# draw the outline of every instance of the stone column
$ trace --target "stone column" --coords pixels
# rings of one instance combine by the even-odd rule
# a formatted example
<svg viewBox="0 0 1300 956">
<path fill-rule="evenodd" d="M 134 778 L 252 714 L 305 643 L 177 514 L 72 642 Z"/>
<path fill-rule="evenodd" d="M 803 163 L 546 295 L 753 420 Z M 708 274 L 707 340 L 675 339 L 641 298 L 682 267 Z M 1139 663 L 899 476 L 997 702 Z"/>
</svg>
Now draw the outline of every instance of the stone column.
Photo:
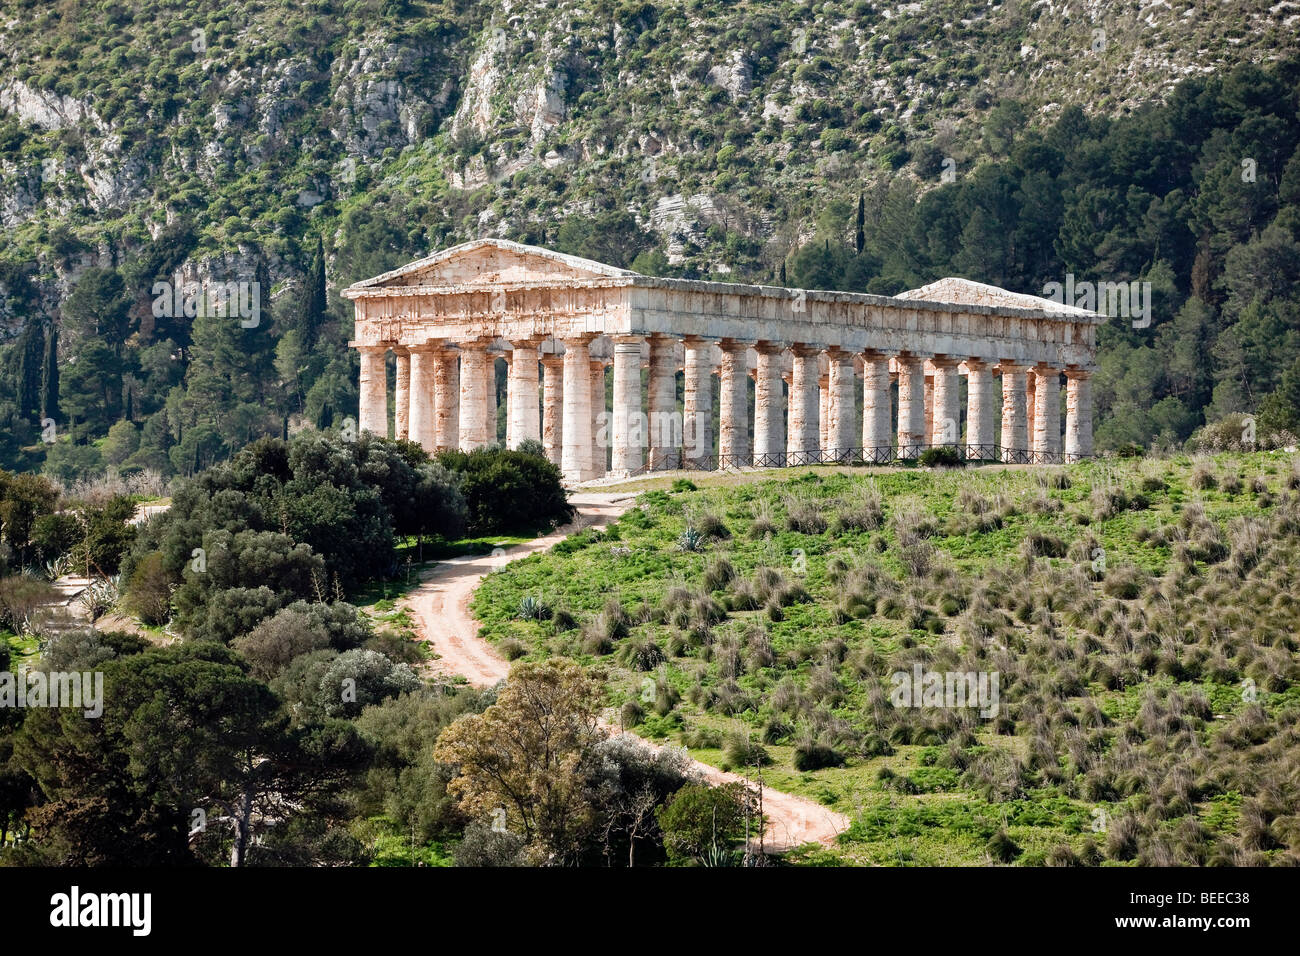
<svg viewBox="0 0 1300 956">
<path fill-rule="evenodd" d="M 819 357 L 821 349 L 812 346 L 796 345 L 792 347 L 793 358 L 793 375 L 790 405 L 790 429 L 791 441 L 788 453 L 792 461 L 796 455 L 815 456 L 819 449 Z"/>
<path fill-rule="evenodd" d="M 487 415 L 488 354 L 486 342 L 480 340 L 461 344 L 460 394 L 459 409 L 459 448 L 467 452 L 486 445 L 490 442 Z"/>
<path fill-rule="evenodd" d="M 359 401 L 359 429 L 385 439 L 388 435 L 386 384 L 386 361 L 387 345 L 358 346 L 360 354 Z"/>
<path fill-rule="evenodd" d="M 857 439 L 853 357 L 852 353 L 836 349 L 828 351 L 829 363 L 829 391 L 827 437 L 827 444 L 838 460 L 848 460 Z"/>
<path fill-rule="evenodd" d="M 485 354 L 485 425 L 487 433 L 487 444 L 495 444 L 499 441 L 498 432 L 498 416 L 497 377 L 496 360 L 499 354 L 489 349 Z"/>
<path fill-rule="evenodd" d="M 761 342 L 756 346 L 757 362 L 755 386 L 754 437 L 754 462 L 756 466 L 772 467 L 784 462 L 785 448 L 783 422 L 782 346 L 768 342 Z"/>
<path fill-rule="evenodd" d="M 394 424 L 394 437 L 399 440 L 409 440 L 410 383 L 410 353 L 406 346 L 396 346 L 394 350 L 396 366 Z"/>
<path fill-rule="evenodd" d="M 992 375 L 989 364 L 982 359 L 970 358 L 965 361 L 967 368 L 967 424 L 966 433 L 967 457 L 980 458 L 991 458 L 994 441 L 993 418 Z"/>
<path fill-rule="evenodd" d="M 1029 447 L 1026 424 L 1026 396 L 1027 386 L 1025 366 L 1003 361 L 1000 365 L 1002 389 L 1001 441 L 1003 461 L 1008 462 L 1024 461 Z"/>
<path fill-rule="evenodd" d="M 924 443 L 928 445 L 934 445 L 936 432 L 935 423 L 934 382 L 933 374 L 927 369 L 925 376 L 925 384 L 924 403 L 926 411 L 925 416 L 925 436 Z"/>
<path fill-rule="evenodd" d="M 684 339 L 685 348 L 684 371 L 684 412 L 683 431 L 684 455 L 690 461 L 702 466 L 712 453 L 711 433 L 712 411 L 711 379 L 712 373 L 712 342 L 692 336 Z"/>
<path fill-rule="evenodd" d="M 418 444 L 426 451 L 432 453 L 437 449 L 436 391 L 436 354 L 439 350 L 435 344 L 411 346 L 408 351 L 409 411 L 408 432 L 409 440 Z"/>
<path fill-rule="evenodd" d="M 1027 450 L 1032 449 L 1034 439 L 1033 422 L 1034 412 L 1036 405 L 1036 390 L 1037 380 L 1032 367 L 1027 367 L 1026 386 L 1026 443 L 1023 447 Z"/>
<path fill-rule="evenodd" d="M 510 361 L 507 406 L 508 421 L 507 428 L 507 443 L 509 448 L 516 448 L 523 442 L 529 440 L 537 441 L 541 436 L 538 399 L 538 360 L 537 351 L 538 339 L 525 339 L 512 342 L 513 349 Z"/>
<path fill-rule="evenodd" d="M 586 334 L 564 340 L 563 373 L 564 377 L 561 469 L 565 479 L 571 482 L 586 480 L 593 477 L 591 417 L 591 375 L 589 345 L 594 336 Z"/>
<path fill-rule="evenodd" d="M 899 399 L 898 422 L 898 457 L 903 458 L 917 458 L 920 453 L 919 446 L 926 443 L 927 434 L 926 395 L 924 367 L 924 360 L 920 355 L 904 353 L 898 356 L 898 389 Z"/>
<path fill-rule="evenodd" d="M 869 350 L 863 353 L 864 366 L 863 375 L 863 422 L 862 439 L 864 460 L 880 462 L 892 458 L 891 407 L 889 357 L 877 351 Z"/>
<path fill-rule="evenodd" d="M 818 375 L 818 450 L 824 452 L 829 451 L 830 447 L 829 434 L 829 428 L 830 416 L 829 412 L 830 398 L 830 382 L 829 375 Z"/>
<path fill-rule="evenodd" d="M 725 340 L 721 345 L 722 353 L 720 371 L 719 445 L 720 467 L 723 459 L 730 468 L 748 464 L 750 456 L 749 437 L 747 345 Z"/>
<path fill-rule="evenodd" d="M 1064 443 L 1064 454 L 1066 462 L 1075 462 L 1093 455 L 1092 423 L 1091 371 L 1079 369 L 1067 369 L 1065 373 L 1067 382 L 1066 427 Z"/>
<path fill-rule="evenodd" d="M 439 347 L 433 353 L 434 395 L 433 409 L 434 421 L 434 445 L 438 450 L 453 449 L 459 447 L 459 404 L 460 396 L 459 351 L 446 347 Z"/>
<path fill-rule="evenodd" d="M 1039 462 L 1050 460 L 1052 456 L 1061 453 L 1059 370 L 1041 364 L 1034 368 L 1034 415 L 1033 450 L 1039 457 Z"/>
<path fill-rule="evenodd" d="M 934 368 L 933 383 L 933 426 L 931 443 L 938 445 L 955 445 L 960 439 L 959 378 L 956 361 L 950 358 L 937 358 L 931 361 Z"/>
<path fill-rule="evenodd" d="M 609 459 L 610 427 L 606 406 L 606 388 L 605 363 L 603 359 L 591 359 L 589 365 L 590 372 L 592 455 L 592 470 L 591 477 L 602 477 L 607 473 Z"/>
<path fill-rule="evenodd" d="M 557 466 L 561 464 L 564 384 L 563 375 L 563 358 L 560 354 L 546 353 L 541 358 L 544 376 L 543 389 L 542 441 L 547 458 Z"/>
<path fill-rule="evenodd" d="M 645 435 L 641 395 L 641 358 L 644 339 L 639 336 L 619 336 L 614 338 L 613 405 L 611 415 L 612 455 L 611 474 L 624 477 L 640 472 L 643 462 L 642 445 Z"/>
<path fill-rule="evenodd" d="M 664 335 L 653 335 L 649 338 L 648 409 L 649 469 L 663 470 L 679 467 L 678 452 L 681 437 L 677 425 L 675 339 Z"/>
</svg>

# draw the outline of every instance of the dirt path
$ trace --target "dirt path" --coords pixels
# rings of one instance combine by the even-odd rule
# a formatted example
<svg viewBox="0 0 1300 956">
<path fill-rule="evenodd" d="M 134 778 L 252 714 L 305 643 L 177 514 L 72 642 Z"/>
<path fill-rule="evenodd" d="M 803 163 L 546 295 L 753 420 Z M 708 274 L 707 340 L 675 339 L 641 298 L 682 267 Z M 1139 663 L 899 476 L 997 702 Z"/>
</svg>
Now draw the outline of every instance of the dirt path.
<svg viewBox="0 0 1300 956">
<path fill-rule="evenodd" d="M 508 676 L 510 666 L 487 641 L 478 638 L 479 627 L 468 609 L 474 591 L 483 575 L 509 562 L 549 548 L 576 531 L 609 524 L 633 504 L 634 496 L 623 493 L 606 494 L 585 492 L 570 496 L 579 513 L 574 522 L 550 535 L 507 550 L 504 555 L 460 558 L 439 563 L 404 600 L 415 619 L 418 631 L 440 657 L 430 665 L 434 672 L 449 675 L 463 675 L 473 686 L 490 686 Z M 764 788 L 764 811 L 770 822 L 765 837 L 767 850 L 779 851 L 810 842 L 832 845 L 837 835 L 849 826 L 848 818 L 809 799 Z M 713 785 L 742 781 L 741 777 L 693 760 L 693 768 Z"/>
</svg>

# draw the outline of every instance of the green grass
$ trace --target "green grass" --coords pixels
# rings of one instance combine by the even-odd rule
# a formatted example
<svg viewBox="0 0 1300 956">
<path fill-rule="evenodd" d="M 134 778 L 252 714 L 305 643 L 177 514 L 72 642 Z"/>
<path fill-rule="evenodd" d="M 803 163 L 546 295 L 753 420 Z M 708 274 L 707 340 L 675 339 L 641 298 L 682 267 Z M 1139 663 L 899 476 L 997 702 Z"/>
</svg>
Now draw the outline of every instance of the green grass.
<svg viewBox="0 0 1300 956">
<path fill-rule="evenodd" d="M 600 675 L 613 708 L 642 697 L 647 679 L 672 687 L 681 699 L 663 716 L 648 701 L 637 732 L 652 739 L 681 741 L 700 729 L 760 736 L 775 713 L 771 695 L 782 684 L 813 697 L 795 732 L 765 746 L 774 762 L 761 772 L 766 785 L 818 800 L 857 821 L 830 857 L 858 863 L 979 864 L 991 862 L 987 840 L 1001 827 L 1021 850 L 1014 862 L 1037 863 L 1065 847 L 1082 856 L 1105 840 L 1086 825 L 1100 806 L 1111 817 L 1147 809 L 1134 793 L 1087 800 L 1064 753 L 1067 724 L 1052 718 L 1058 770 L 1030 757 L 1033 732 L 1024 719 L 1038 707 L 1014 686 L 1003 687 L 1004 704 L 1021 717 L 1011 733 L 978 721 L 966 752 L 970 761 L 1007 759 L 1023 766 L 1032 785 L 1018 797 L 990 799 L 935 755 L 951 730 L 921 730 L 932 739 L 895 741 L 889 755 L 866 756 L 849 747 L 844 766 L 802 773 L 794 768 L 794 744 L 815 712 L 821 724 L 841 726 L 846 740 L 891 730 L 872 716 L 872 684 L 893 657 L 921 652 L 941 660 L 966 646 L 964 608 L 1000 586 L 1005 640 L 1014 645 L 1030 680 L 1056 680 L 1071 659 L 1096 663 L 1084 646 L 1108 635 L 1064 585 L 1092 567 L 1092 544 L 1104 550 L 1104 569 L 1085 592 L 1103 610 L 1162 633 L 1191 632 L 1181 651 L 1135 664 L 1110 654 L 1130 677 L 1083 680 L 1059 698 L 1070 712 L 1094 704 L 1113 728 L 1141 723 L 1143 710 L 1180 697 L 1204 697 L 1216 719 L 1199 722 L 1198 736 L 1208 747 L 1218 731 L 1249 708 L 1239 683 L 1251 656 L 1234 658 L 1226 676 L 1180 675 L 1177 668 L 1199 666 L 1196 626 L 1161 623 L 1159 599 L 1146 583 L 1137 599 L 1108 597 L 1104 582 L 1135 570 L 1149 575 L 1188 574 L 1199 584 L 1218 571 L 1209 560 L 1181 572 L 1175 539 L 1185 512 L 1195 503 L 1216 535 L 1229 536 L 1239 518 L 1265 519 L 1287 493 L 1288 455 L 1263 454 L 1215 458 L 1219 474 L 1240 473 L 1248 480 L 1240 493 L 1191 488 L 1192 460 L 1093 462 L 1060 469 L 986 468 L 958 471 L 808 468 L 771 477 L 693 476 L 694 491 L 666 479 L 646 481 L 636 508 L 604 531 L 583 531 L 548 553 L 530 556 L 486 577 L 472 605 L 487 640 L 521 640 L 531 658 L 570 655 Z M 675 586 L 701 595 L 705 568 L 722 557 L 742 579 L 765 567 L 776 568 L 805 595 L 785 604 L 777 621 L 765 611 L 732 609 L 708 629 L 710 646 L 692 646 L 664 599 Z M 910 573 L 895 515 L 912 512 L 933 525 L 934 570 L 919 578 Z M 1266 649 L 1274 629 L 1296 631 L 1296 616 L 1281 595 L 1251 618 L 1226 622 Z M 869 564 L 893 580 L 873 611 L 844 612 L 846 580 Z M 724 677 L 719 649 L 760 629 L 767 635 L 772 661 Z M 628 636 L 613 640 L 614 654 L 601 654 L 581 639 L 613 601 L 629 616 Z M 836 530 L 836 518 L 870 490 L 884 502 L 884 523 L 870 530 Z M 1300 706 L 1300 683 L 1270 677 L 1257 696 L 1266 713 L 1276 719 Z M 668 659 L 648 675 L 630 667 L 621 651 L 630 641 L 658 642 Z M 526 595 L 573 617 L 579 628 L 564 632 L 551 621 L 521 620 L 517 609 Z M 1066 555 L 1024 564 L 1021 544 L 1031 533 L 1059 539 Z M 727 531 L 695 553 L 678 547 L 685 528 L 720 521 Z M 812 534 L 789 530 L 786 517 L 802 502 L 827 519 L 827 531 Z M 1236 806 L 1211 798 L 1191 809 L 1230 833 Z M 1002 516 L 1001 525 L 983 530 L 971 524 L 970 496 L 983 496 Z M 1092 498 L 1093 488 L 1123 490 L 1132 505 L 1107 516 Z M 829 668 L 840 688 L 829 694 L 813 684 L 837 641 L 845 648 Z M 691 748 L 693 757 L 730 770 L 723 749 Z M 709 702 L 708 694 L 727 692 L 742 701 L 732 714 Z M 1248 487 L 1255 474 L 1263 477 L 1275 501 L 1261 503 Z M 1052 642 L 1063 644 L 1066 663 L 1039 661 Z M 761 515 L 770 518 L 775 531 L 755 538 L 749 531 Z M 731 600 L 731 584 L 712 590 L 715 601 Z M 814 854 L 801 861 L 811 865 L 831 858 Z"/>
</svg>

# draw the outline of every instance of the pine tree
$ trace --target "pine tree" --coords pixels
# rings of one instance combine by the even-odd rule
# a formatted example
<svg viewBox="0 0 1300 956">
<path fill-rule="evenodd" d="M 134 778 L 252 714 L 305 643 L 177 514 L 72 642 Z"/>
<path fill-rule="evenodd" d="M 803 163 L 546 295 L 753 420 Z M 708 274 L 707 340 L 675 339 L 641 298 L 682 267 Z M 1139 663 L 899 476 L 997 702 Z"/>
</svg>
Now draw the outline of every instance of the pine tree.
<svg viewBox="0 0 1300 956">
<path fill-rule="evenodd" d="M 58 327 L 52 322 L 47 331 L 43 366 L 41 411 L 42 417 L 56 421 L 60 418 L 59 401 L 59 373 L 57 360 L 58 348 Z"/>
<path fill-rule="evenodd" d="M 859 197 L 857 213 L 856 226 L 855 249 L 856 253 L 861 254 L 865 245 L 865 210 L 864 195 L 860 192 Z"/>
</svg>

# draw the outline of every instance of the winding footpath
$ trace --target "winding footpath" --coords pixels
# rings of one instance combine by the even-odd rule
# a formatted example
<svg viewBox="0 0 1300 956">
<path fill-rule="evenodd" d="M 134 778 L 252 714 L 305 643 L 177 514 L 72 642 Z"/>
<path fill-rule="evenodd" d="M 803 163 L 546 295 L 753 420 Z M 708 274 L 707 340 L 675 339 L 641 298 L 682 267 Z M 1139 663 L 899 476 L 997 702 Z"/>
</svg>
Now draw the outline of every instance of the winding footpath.
<svg viewBox="0 0 1300 956">
<path fill-rule="evenodd" d="M 465 557 L 441 562 L 423 576 L 421 584 L 403 600 L 415 619 L 419 636 L 440 656 L 430 666 L 435 673 L 464 676 L 473 687 L 490 686 L 507 677 L 511 666 L 487 641 L 478 637 L 479 627 L 468 607 L 481 577 L 509 562 L 548 549 L 574 532 L 611 523 L 634 503 L 635 496 L 624 494 L 577 493 L 569 499 L 578 511 L 574 521 L 555 533 L 509 549 L 504 555 Z M 829 846 L 850 823 L 847 817 L 806 798 L 763 788 L 763 810 L 769 821 L 764 843 L 769 851 L 780 851 L 813 842 Z M 711 784 L 738 782 L 744 778 L 692 760 L 693 769 Z"/>
</svg>

